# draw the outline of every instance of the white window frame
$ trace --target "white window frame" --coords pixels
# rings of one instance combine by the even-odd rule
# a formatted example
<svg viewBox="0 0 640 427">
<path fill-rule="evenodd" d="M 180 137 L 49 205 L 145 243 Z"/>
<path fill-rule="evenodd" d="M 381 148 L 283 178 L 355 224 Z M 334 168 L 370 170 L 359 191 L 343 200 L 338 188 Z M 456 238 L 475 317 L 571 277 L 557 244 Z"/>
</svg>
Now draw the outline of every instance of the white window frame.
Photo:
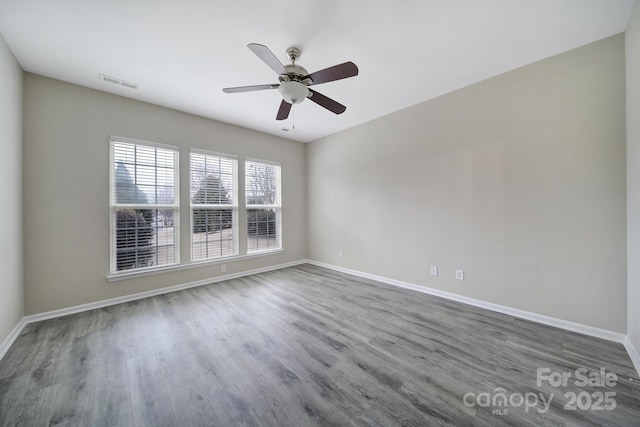
<svg viewBox="0 0 640 427">
<path fill-rule="evenodd" d="M 280 163 L 271 161 L 246 157 L 244 164 L 244 171 L 245 209 L 246 217 L 245 228 L 247 248 L 247 254 L 250 255 L 282 250 L 282 223 L 282 199 L 281 195 L 282 179 L 282 167 Z M 275 204 L 250 204 L 248 199 L 249 195 L 248 187 L 249 183 L 249 178 L 248 168 L 250 163 L 260 164 L 277 167 L 276 195 L 276 200 Z M 276 233 L 275 240 L 276 246 L 263 249 L 254 250 L 250 250 L 250 241 L 251 237 L 249 233 L 249 215 L 248 211 L 252 209 L 275 209 L 275 221 Z"/>
<path fill-rule="evenodd" d="M 110 139 L 109 154 L 109 193 L 110 215 L 110 277 L 121 275 L 125 276 L 141 272 L 150 272 L 156 270 L 161 270 L 180 264 L 180 183 L 179 160 L 179 147 L 148 141 L 116 136 L 112 135 Z M 140 204 L 131 203 L 127 204 L 117 203 L 115 187 L 115 166 L 114 147 L 118 143 L 149 147 L 173 151 L 174 161 L 174 204 L 160 204 L 156 203 Z M 117 270 L 117 244 L 116 210 L 120 208 L 143 209 L 173 209 L 173 262 L 164 264 L 144 267 Z M 156 223 L 156 232 L 159 227 Z"/>
<path fill-rule="evenodd" d="M 191 149 L 189 159 L 190 195 L 190 216 L 190 256 L 191 262 L 195 263 L 220 260 L 238 256 L 239 252 L 239 235 L 238 218 L 239 214 L 238 207 L 239 194 L 238 189 L 238 160 L 237 156 L 221 153 L 197 149 Z M 231 204 L 194 204 L 192 199 L 191 190 L 193 176 L 192 163 L 192 155 L 196 155 L 214 158 L 224 159 L 233 161 L 233 187 L 232 191 L 233 195 L 233 199 Z M 194 259 L 194 209 L 217 210 L 226 210 L 230 209 L 232 212 L 232 219 L 233 253 L 217 256 L 208 256 L 204 258 L 198 258 Z"/>
</svg>

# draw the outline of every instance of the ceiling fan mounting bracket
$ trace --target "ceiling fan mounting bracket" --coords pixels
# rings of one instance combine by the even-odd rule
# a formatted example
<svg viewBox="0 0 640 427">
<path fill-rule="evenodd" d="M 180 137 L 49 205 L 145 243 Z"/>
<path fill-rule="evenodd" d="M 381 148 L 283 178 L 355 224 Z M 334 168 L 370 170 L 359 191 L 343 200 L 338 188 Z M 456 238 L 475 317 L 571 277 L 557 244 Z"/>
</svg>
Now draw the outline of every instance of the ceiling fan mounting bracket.
<svg viewBox="0 0 640 427">
<path fill-rule="evenodd" d="M 295 47 L 290 47 L 288 48 L 287 48 L 286 52 L 292 63 L 293 64 L 295 64 L 295 62 L 301 55 L 301 50 Z"/>
</svg>

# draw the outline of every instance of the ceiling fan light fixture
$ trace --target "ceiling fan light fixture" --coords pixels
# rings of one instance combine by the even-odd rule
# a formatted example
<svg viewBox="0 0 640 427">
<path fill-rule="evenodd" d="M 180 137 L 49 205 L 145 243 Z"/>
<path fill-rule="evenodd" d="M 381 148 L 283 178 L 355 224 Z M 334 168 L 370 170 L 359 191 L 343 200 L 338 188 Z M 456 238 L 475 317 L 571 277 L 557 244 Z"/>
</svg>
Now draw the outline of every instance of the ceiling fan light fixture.
<svg viewBox="0 0 640 427">
<path fill-rule="evenodd" d="M 309 95 L 309 90 L 306 85 L 300 82 L 296 81 L 290 81 L 286 82 L 282 82 L 279 87 L 279 91 L 283 99 L 287 102 L 291 104 L 297 104 L 302 102 Z"/>
</svg>

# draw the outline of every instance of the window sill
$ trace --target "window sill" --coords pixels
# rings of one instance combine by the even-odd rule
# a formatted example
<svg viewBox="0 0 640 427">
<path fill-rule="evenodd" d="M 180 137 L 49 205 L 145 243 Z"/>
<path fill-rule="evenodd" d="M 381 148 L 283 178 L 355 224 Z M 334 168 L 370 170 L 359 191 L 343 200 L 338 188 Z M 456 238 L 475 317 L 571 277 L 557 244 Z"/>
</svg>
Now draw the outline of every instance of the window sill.
<svg viewBox="0 0 640 427">
<path fill-rule="evenodd" d="M 279 254 L 284 253 L 284 249 L 276 249 L 272 250 L 267 250 L 244 255 L 240 255 L 220 258 L 214 260 L 198 261 L 185 264 L 175 264 L 152 269 L 129 272 L 116 273 L 106 276 L 108 282 L 114 282 L 152 275 L 160 274 L 170 272 L 183 270 L 210 266 L 254 258 Z"/>
</svg>

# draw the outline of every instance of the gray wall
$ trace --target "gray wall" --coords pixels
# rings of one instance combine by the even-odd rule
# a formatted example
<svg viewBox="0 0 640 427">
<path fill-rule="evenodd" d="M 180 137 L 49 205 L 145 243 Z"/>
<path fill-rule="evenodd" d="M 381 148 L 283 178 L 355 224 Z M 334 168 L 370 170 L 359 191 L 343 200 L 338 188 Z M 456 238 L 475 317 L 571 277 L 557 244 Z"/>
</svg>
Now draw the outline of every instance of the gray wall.
<svg viewBox="0 0 640 427">
<path fill-rule="evenodd" d="M 23 261 L 22 228 L 22 108 L 23 72 L 1 35 L 0 38 L 0 107 L 0 158 L 2 162 L 0 169 L 0 199 L 2 203 L 0 210 L 0 271 L 2 275 L 0 282 L 0 344 L 4 341 L 23 316 Z"/>
<path fill-rule="evenodd" d="M 622 333 L 627 328 L 625 140 L 625 51 L 623 34 L 544 60 L 311 143 L 307 149 L 308 189 L 308 254 L 311 259 L 553 317 Z M 454 280 L 455 268 L 465 269 L 465 281 Z M 429 277 L 430 264 L 439 265 L 440 277 Z"/>
<path fill-rule="evenodd" d="M 238 155 L 241 160 L 246 156 L 280 162 L 282 166 L 283 194 L 283 253 L 227 263 L 227 274 L 295 261 L 306 258 L 306 207 L 305 146 L 299 143 L 97 91 L 26 73 L 25 77 L 24 112 L 24 170 L 25 314 L 38 313 L 164 287 L 187 283 L 221 275 L 220 265 L 212 265 L 108 283 L 106 277 L 109 273 L 109 134 L 180 146 L 181 212 L 181 258 L 183 262 L 190 262 L 188 207 L 188 155 L 190 147 Z"/>
<path fill-rule="evenodd" d="M 627 179 L 628 201 L 628 325 L 628 336 L 636 350 L 640 353 L 640 212 L 640 5 L 636 6 L 626 32 L 627 117 L 627 164 L 628 172 Z"/>
</svg>

